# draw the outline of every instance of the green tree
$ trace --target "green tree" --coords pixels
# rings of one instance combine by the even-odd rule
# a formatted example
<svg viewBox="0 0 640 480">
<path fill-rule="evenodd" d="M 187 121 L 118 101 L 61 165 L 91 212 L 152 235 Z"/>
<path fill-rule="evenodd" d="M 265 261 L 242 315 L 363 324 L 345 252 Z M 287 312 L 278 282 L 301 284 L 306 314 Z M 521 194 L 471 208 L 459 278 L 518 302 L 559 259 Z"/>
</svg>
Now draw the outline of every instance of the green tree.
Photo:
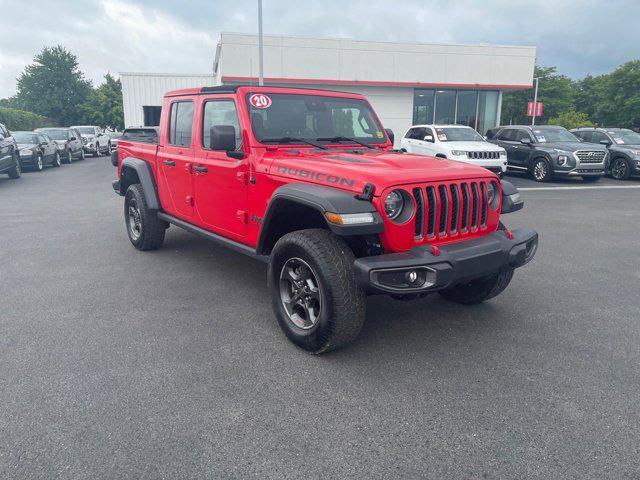
<svg viewBox="0 0 640 480">
<path fill-rule="evenodd" d="M 44 117 L 33 113 L 12 108 L 7 108 L 0 105 L 0 123 L 2 123 L 10 130 L 32 130 L 49 125 L 48 120 Z"/>
<path fill-rule="evenodd" d="M 588 115 L 583 112 L 578 112 L 572 107 L 568 110 L 561 113 L 556 117 L 549 118 L 548 123 L 554 125 L 559 125 L 569 129 L 583 127 L 593 127 L 596 125 L 590 121 Z"/>
<path fill-rule="evenodd" d="M 79 110 L 83 123 L 110 127 L 120 129 L 124 128 L 124 122 L 121 81 L 114 78 L 111 74 L 107 73 L 104 78 L 104 82 L 97 88 L 91 91 L 86 100 L 80 107 Z"/>
<path fill-rule="evenodd" d="M 556 67 L 541 67 L 535 66 L 534 76 L 539 78 L 538 101 L 543 102 L 543 116 L 536 119 L 536 123 L 546 123 L 546 119 L 556 117 L 561 113 L 572 108 L 575 89 L 574 83 L 570 78 L 556 73 Z M 531 118 L 526 116 L 527 102 L 533 101 L 534 89 L 528 89 L 503 94 L 501 118 L 503 124 L 530 124 Z"/>
<path fill-rule="evenodd" d="M 79 70 L 76 56 L 61 46 L 45 47 L 34 58 L 34 63 L 27 66 L 17 81 L 17 91 L 14 106 L 50 118 L 55 125 L 67 125 L 76 123 L 78 116 L 78 106 L 84 102 L 91 89 L 91 85 L 84 77 L 83 73 Z"/>
</svg>

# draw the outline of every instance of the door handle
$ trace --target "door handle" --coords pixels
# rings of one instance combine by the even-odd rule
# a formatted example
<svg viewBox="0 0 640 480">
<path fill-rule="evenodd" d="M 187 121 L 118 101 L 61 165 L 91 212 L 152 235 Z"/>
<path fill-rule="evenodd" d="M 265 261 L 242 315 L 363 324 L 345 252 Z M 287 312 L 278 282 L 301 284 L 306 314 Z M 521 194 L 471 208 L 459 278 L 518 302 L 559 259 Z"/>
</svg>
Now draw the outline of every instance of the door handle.
<svg viewBox="0 0 640 480">
<path fill-rule="evenodd" d="M 165 160 L 163 160 L 163 163 L 164 165 L 172 167 L 175 166 L 175 161 Z"/>
<path fill-rule="evenodd" d="M 195 166 L 194 165 L 193 170 L 200 173 L 204 173 L 208 172 L 208 168 L 205 167 Z"/>
</svg>

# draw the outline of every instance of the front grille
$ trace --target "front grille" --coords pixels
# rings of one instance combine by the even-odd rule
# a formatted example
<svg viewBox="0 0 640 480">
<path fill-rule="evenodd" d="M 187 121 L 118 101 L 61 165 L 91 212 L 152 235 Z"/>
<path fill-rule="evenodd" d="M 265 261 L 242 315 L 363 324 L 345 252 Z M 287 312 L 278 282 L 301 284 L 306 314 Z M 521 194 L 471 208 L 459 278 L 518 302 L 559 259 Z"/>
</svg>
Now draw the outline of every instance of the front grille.
<svg viewBox="0 0 640 480">
<path fill-rule="evenodd" d="M 500 157 L 500 152 L 498 151 L 468 151 L 467 154 L 468 158 L 473 159 L 499 159 Z"/>
<path fill-rule="evenodd" d="M 596 164 L 603 163 L 606 153 L 607 152 L 601 151 L 577 151 L 575 153 L 579 160 L 581 164 Z"/>
<path fill-rule="evenodd" d="M 411 190 L 416 204 L 414 232 L 415 239 L 424 241 L 430 239 L 445 240 L 452 236 L 463 237 L 487 228 L 489 216 L 489 207 L 487 199 L 488 184 L 489 180 L 473 180 L 440 184 L 433 184 L 415 187 Z"/>
</svg>

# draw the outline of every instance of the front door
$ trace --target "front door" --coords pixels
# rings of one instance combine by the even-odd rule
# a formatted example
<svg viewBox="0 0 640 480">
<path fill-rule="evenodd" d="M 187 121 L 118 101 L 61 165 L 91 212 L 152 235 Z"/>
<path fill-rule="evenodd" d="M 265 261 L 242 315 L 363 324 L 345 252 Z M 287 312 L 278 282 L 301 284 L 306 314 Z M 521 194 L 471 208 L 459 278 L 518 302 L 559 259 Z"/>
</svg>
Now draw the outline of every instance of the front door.
<svg viewBox="0 0 640 480">
<path fill-rule="evenodd" d="M 201 118 L 198 123 L 199 141 L 196 147 L 197 161 L 194 167 L 194 189 L 195 203 L 198 220 L 205 229 L 229 233 L 239 238 L 247 234 L 247 210 L 248 160 L 229 157 L 225 151 L 215 151 L 210 148 L 210 128 L 214 126 L 233 126 L 236 133 L 236 150 L 241 146 L 241 130 L 235 102 L 231 97 L 218 96 L 214 98 L 202 98 Z"/>
<path fill-rule="evenodd" d="M 163 206 L 168 213 L 184 218 L 192 217 L 194 209 L 193 204 L 192 167 L 193 167 L 194 151 L 192 144 L 192 137 L 194 110 L 194 105 L 193 101 L 176 100 L 170 104 L 169 116 L 165 133 L 160 140 L 157 157 L 157 167 L 160 179 L 159 191 Z"/>
</svg>

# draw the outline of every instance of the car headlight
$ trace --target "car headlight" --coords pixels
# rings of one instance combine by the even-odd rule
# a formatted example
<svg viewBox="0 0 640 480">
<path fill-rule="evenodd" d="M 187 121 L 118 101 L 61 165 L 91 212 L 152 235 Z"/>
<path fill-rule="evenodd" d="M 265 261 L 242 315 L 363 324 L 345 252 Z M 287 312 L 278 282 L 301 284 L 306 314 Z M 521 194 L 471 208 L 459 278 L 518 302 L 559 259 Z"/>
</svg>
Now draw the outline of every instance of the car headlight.
<svg viewBox="0 0 640 480">
<path fill-rule="evenodd" d="M 507 155 L 506 151 L 502 150 L 504 151 L 500 151 L 499 154 L 500 157 L 507 157 Z"/>
<path fill-rule="evenodd" d="M 494 210 L 497 208 L 498 204 L 498 194 L 497 196 L 498 189 L 495 183 L 496 182 L 489 182 L 487 189 L 487 200 L 491 208 Z"/>
<path fill-rule="evenodd" d="M 466 156 L 467 154 L 467 152 L 466 151 L 458 150 L 452 150 L 451 153 L 454 156 Z"/>
<path fill-rule="evenodd" d="M 392 190 L 387 196 L 385 200 L 384 206 L 387 217 L 391 220 L 398 218 L 402 211 L 404 206 L 404 200 L 403 196 L 401 192 L 397 190 Z"/>
<path fill-rule="evenodd" d="M 557 159 L 557 164 L 560 166 L 566 165 L 566 164 L 568 161 L 568 156 L 566 155 L 559 155 Z"/>
</svg>

